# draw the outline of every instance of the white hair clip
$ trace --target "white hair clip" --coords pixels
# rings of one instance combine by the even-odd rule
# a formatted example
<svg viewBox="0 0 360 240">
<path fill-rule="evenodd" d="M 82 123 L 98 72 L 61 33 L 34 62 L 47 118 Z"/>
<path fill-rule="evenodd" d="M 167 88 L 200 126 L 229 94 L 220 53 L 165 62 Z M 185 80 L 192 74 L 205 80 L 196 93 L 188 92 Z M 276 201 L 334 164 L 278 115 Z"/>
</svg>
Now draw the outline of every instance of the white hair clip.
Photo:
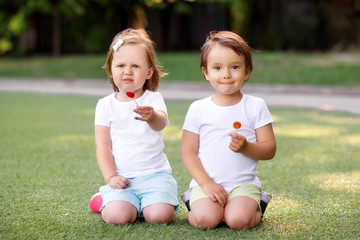
<svg viewBox="0 0 360 240">
<path fill-rule="evenodd" d="M 113 50 L 115 51 L 119 50 L 117 49 L 125 42 L 121 39 L 119 39 L 113 47 Z"/>
</svg>

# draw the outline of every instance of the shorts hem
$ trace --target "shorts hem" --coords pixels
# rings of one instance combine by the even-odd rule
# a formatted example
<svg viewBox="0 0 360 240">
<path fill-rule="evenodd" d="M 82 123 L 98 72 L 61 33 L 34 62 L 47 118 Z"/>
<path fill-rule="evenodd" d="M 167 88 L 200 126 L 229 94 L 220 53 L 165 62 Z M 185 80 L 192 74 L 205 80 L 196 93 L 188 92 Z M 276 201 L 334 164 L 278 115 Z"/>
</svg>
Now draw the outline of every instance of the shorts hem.
<svg viewBox="0 0 360 240">
<path fill-rule="evenodd" d="M 229 192 L 227 201 L 231 200 L 231 199 L 236 197 L 243 196 L 248 197 L 256 201 L 258 205 L 258 210 L 260 210 L 260 195 L 261 189 L 262 188 L 257 185 L 253 184 L 245 184 L 247 185 L 243 185 L 236 187 Z M 198 185 L 191 187 L 190 206 L 195 202 L 201 199 L 208 198 L 209 198 L 204 192 L 202 188 Z"/>
</svg>

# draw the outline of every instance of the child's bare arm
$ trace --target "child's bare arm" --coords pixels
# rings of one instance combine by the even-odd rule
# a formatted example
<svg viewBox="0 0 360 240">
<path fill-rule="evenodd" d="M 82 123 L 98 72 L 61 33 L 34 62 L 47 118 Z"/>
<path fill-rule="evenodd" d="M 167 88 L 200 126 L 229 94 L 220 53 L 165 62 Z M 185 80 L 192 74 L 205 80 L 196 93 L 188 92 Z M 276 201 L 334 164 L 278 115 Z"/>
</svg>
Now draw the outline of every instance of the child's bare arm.
<svg viewBox="0 0 360 240">
<path fill-rule="evenodd" d="M 167 115 L 162 110 L 154 111 L 153 107 L 149 106 L 139 106 L 133 111 L 140 115 L 140 117 L 135 117 L 135 119 L 139 120 L 146 121 L 152 129 L 156 131 L 160 131 L 164 129 L 166 125 L 167 121 Z"/>
<path fill-rule="evenodd" d="M 118 176 L 116 172 L 114 161 L 112 153 L 112 144 L 110 136 L 110 128 L 105 126 L 95 126 L 95 133 L 96 153 L 99 167 L 103 175 L 106 182 L 110 187 L 115 188 L 125 188 L 130 185 L 130 181 L 122 176 Z"/>
<path fill-rule="evenodd" d="M 268 160 L 272 159 L 275 155 L 276 151 L 276 142 L 271 123 L 264 126 L 255 130 L 256 133 L 257 143 L 251 143 L 247 141 L 245 137 L 234 132 L 229 135 L 233 138 L 232 139 L 229 146 L 232 151 L 241 153 L 253 159 L 258 160 Z"/>
<path fill-rule="evenodd" d="M 208 175 L 204 169 L 202 165 L 200 160 L 197 155 L 199 146 L 199 137 L 197 134 L 184 130 L 181 143 L 181 148 L 182 160 L 186 168 L 189 173 L 194 179 L 202 188 L 212 201 L 217 202 L 222 206 L 225 206 L 227 199 L 227 194 L 224 188 L 214 182 Z"/>
</svg>

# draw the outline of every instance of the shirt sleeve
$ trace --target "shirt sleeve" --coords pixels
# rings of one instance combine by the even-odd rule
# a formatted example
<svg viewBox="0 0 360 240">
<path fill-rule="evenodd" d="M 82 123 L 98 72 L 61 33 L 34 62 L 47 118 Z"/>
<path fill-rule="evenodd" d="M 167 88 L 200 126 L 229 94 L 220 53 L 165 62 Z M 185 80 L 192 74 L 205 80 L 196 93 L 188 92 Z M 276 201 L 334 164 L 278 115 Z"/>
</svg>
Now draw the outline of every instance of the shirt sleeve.
<svg viewBox="0 0 360 240">
<path fill-rule="evenodd" d="M 164 100 L 161 94 L 162 93 L 156 92 L 155 91 L 151 104 L 155 111 L 159 110 L 164 111 L 167 115 L 167 108 Z"/>
<path fill-rule="evenodd" d="M 95 113 L 95 125 L 110 126 L 110 118 L 108 103 L 107 105 L 104 99 L 100 99 L 97 104 L 96 106 Z"/>
<path fill-rule="evenodd" d="M 185 130 L 198 134 L 200 133 L 200 127 L 199 127 L 196 114 L 198 113 L 196 105 L 196 103 L 192 103 L 189 108 L 185 118 L 183 126 L 183 130 Z"/>
<path fill-rule="evenodd" d="M 258 104 L 257 109 L 258 109 L 258 113 L 256 116 L 255 129 L 262 127 L 270 123 L 273 124 L 274 122 L 274 121 L 270 112 L 264 100 L 262 99 L 261 99 Z"/>
</svg>

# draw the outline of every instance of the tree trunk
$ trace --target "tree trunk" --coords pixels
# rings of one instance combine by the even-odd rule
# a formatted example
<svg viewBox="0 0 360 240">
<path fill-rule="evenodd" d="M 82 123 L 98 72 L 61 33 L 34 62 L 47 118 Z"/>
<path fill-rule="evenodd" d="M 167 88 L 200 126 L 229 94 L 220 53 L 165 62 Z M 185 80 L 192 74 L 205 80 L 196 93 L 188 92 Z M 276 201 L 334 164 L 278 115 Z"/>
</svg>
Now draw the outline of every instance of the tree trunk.
<svg viewBox="0 0 360 240">
<path fill-rule="evenodd" d="M 59 5 L 58 3 L 54 5 L 54 8 L 52 20 L 52 53 L 53 57 L 57 57 L 60 56 L 61 52 L 61 18 L 59 9 Z"/>
<path fill-rule="evenodd" d="M 283 18 L 284 4 L 284 0 L 274 0 L 276 1 L 272 3 L 274 4 L 274 3 L 276 4 L 272 6 L 272 9 L 275 9 L 275 22 L 276 26 L 275 28 L 276 34 L 275 45 L 275 49 L 278 51 L 283 50 Z"/>
</svg>

